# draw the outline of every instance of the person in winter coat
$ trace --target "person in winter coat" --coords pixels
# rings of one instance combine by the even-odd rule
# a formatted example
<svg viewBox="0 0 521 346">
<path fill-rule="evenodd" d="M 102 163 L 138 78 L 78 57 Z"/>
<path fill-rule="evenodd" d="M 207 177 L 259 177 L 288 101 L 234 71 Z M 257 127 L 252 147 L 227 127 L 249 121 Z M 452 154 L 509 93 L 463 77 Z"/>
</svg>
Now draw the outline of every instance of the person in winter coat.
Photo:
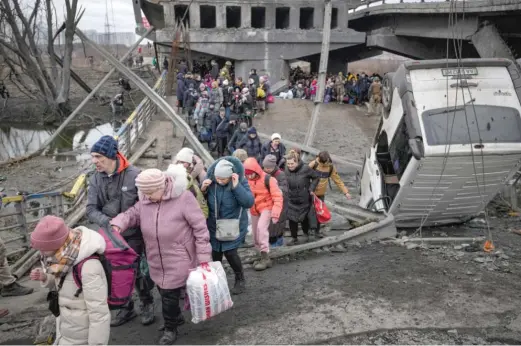
<svg viewBox="0 0 521 346">
<path fill-rule="evenodd" d="M 195 155 L 193 150 L 185 147 L 180 150 L 172 159 L 173 164 L 182 164 L 193 179 L 195 179 L 199 186 L 203 181 L 206 176 L 206 172 L 203 160 L 199 156 Z"/>
<path fill-rule="evenodd" d="M 175 180 L 172 176 L 166 175 L 158 169 L 148 169 L 139 174 L 136 180 L 136 185 L 139 190 L 139 201 L 130 209 L 111 220 L 111 224 L 116 231 L 123 231 L 131 227 L 141 227 L 145 241 L 148 262 L 151 277 L 158 287 L 162 302 L 162 313 L 165 324 L 163 334 L 159 341 L 159 345 L 171 345 L 177 340 L 181 311 L 179 302 L 182 289 L 185 285 L 191 269 L 195 268 L 199 265 L 206 266 L 211 260 L 211 248 L 206 220 L 196 198 L 191 192 L 186 190 L 186 185 Z"/>
<path fill-rule="evenodd" d="M 125 157 L 118 150 L 118 141 L 111 136 L 104 136 L 91 147 L 91 153 L 92 163 L 96 166 L 96 171 L 89 180 L 86 214 L 88 221 L 101 227 L 106 227 L 111 219 L 120 213 L 125 211 L 134 205 L 139 200 L 135 180 L 140 171 L 137 167 L 131 165 Z M 138 271 L 135 288 L 138 293 L 141 304 L 141 324 L 146 325 L 153 323 L 155 318 L 154 311 L 153 298 L 151 291 L 154 287 L 153 281 L 146 275 Z M 129 245 L 140 257 L 140 261 L 144 261 L 144 241 L 141 231 L 138 227 L 126 230 L 122 235 Z M 131 320 L 137 316 L 134 308 L 134 304 L 131 300 L 129 305 L 119 310 L 111 322 L 112 327 L 119 326 Z"/>
<path fill-rule="evenodd" d="M 216 80 L 219 76 L 219 67 L 216 61 L 214 60 L 212 60 L 211 63 L 211 71 L 210 73 L 213 79 Z"/>
<path fill-rule="evenodd" d="M 172 177 L 176 183 L 180 188 L 183 187 L 187 190 L 191 192 L 196 198 L 203 213 L 206 219 L 208 216 L 208 207 L 205 199 L 197 183 L 187 171 L 187 170 L 183 164 L 170 164 L 165 174 Z"/>
<path fill-rule="evenodd" d="M 284 167 L 286 151 L 286 149 L 283 143 L 281 143 L 281 134 L 275 133 L 271 135 L 271 140 L 267 142 L 262 146 L 261 155 L 261 160 L 264 160 L 265 157 L 269 155 L 274 155 L 277 159 L 277 166 L 281 168 Z"/>
<path fill-rule="evenodd" d="M 205 194 L 209 208 L 209 216 L 207 222 L 212 248 L 212 257 L 214 261 L 221 261 L 224 254 L 235 274 L 235 282 L 234 287 L 231 291 L 232 294 L 239 294 L 243 293 L 246 287 L 242 263 L 237 251 L 242 244 L 248 231 L 248 219 L 247 210 L 254 205 L 254 198 L 252 194 L 248 183 L 244 175 L 244 168 L 241 162 L 235 157 L 228 156 L 217 160 L 209 167 L 207 177 L 201 187 L 201 191 Z M 236 240 L 230 241 L 221 241 L 217 239 L 216 230 L 217 219 L 239 219 L 240 235 Z"/>
<path fill-rule="evenodd" d="M 243 164 L 248 157 L 248 156 L 246 151 L 242 149 L 236 149 L 233 153 L 233 155 L 232 156 L 240 160 Z"/>
<path fill-rule="evenodd" d="M 214 134 L 216 140 L 217 146 L 218 157 L 224 156 L 224 153 L 227 148 L 228 132 L 228 120 L 225 115 L 225 108 L 221 107 L 219 111 L 218 115 L 214 116 L 212 120 L 212 134 Z"/>
<path fill-rule="evenodd" d="M 220 108 L 223 104 L 223 92 L 221 88 L 219 86 L 217 81 L 213 81 L 211 85 L 212 87 L 210 93 L 210 101 L 215 103 L 217 108 Z"/>
<path fill-rule="evenodd" d="M 266 108 L 266 100 L 268 93 L 268 88 L 266 84 L 265 79 L 264 77 L 260 77 L 258 86 L 256 92 L 257 108 L 258 106 L 259 111 L 264 112 Z"/>
<path fill-rule="evenodd" d="M 259 85 L 259 75 L 258 77 L 256 69 L 251 69 L 249 77 L 249 79 L 253 79 L 255 85 Z"/>
<path fill-rule="evenodd" d="M 242 139 L 237 146 L 238 148 L 246 150 L 248 157 L 252 157 L 257 159 L 259 162 L 261 154 L 262 146 L 255 127 L 251 127 L 247 132 L 247 136 Z"/>
<path fill-rule="evenodd" d="M 238 144 L 247 136 L 247 132 L 248 128 L 246 123 L 240 123 L 239 127 L 234 133 L 230 139 L 228 145 L 228 149 L 230 153 L 234 153 L 237 148 Z"/>
<path fill-rule="evenodd" d="M 327 191 L 327 186 L 331 178 L 346 197 L 348 199 L 352 199 L 350 195 L 333 164 L 330 154 L 326 151 L 322 151 L 314 160 L 309 163 L 309 167 L 315 171 L 319 177 L 319 182 L 314 192 L 317 197 L 323 201 L 325 200 L 325 195 Z M 320 232 L 320 223 L 317 222 L 317 227 L 316 236 L 321 238 L 325 236 Z"/>
<path fill-rule="evenodd" d="M 305 236 L 305 242 L 309 241 L 309 234 L 310 229 L 316 229 L 316 214 L 315 214 L 312 200 L 314 193 L 319 181 L 319 178 L 315 171 L 301 161 L 299 155 L 295 152 L 291 150 L 286 157 L 286 167 L 285 172 L 288 183 L 288 209 L 287 216 L 291 233 L 292 239 L 287 245 L 290 246 L 298 244 L 298 226 L 300 223 Z"/>
<path fill-rule="evenodd" d="M 229 84 L 228 80 L 223 80 L 222 87 L 223 101 L 223 105 L 226 109 L 226 116 L 229 117 L 230 115 L 231 106 L 233 101 L 233 87 L 228 85 Z"/>
<path fill-rule="evenodd" d="M 192 84 L 196 85 L 197 83 L 194 79 L 192 74 L 193 73 L 189 72 L 184 75 L 185 89 L 185 90 L 188 89 L 190 84 Z"/>
<path fill-rule="evenodd" d="M 103 237 L 95 231 L 82 226 L 72 229 L 65 224 L 64 220 L 55 216 L 47 215 L 40 220 L 31 236 L 31 247 L 41 252 L 44 268 L 33 269 L 30 274 L 31 280 L 40 281 L 42 287 L 58 290 L 59 296 L 58 303 L 60 312 L 60 316 L 56 318 L 56 337 L 54 345 L 107 345 L 109 341 L 111 316 L 107 301 L 108 295 L 108 283 L 102 264 L 97 258 L 85 259 L 94 254 L 104 254 L 106 243 Z M 78 289 L 73 277 L 73 267 L 84 260 L 81 268 L 82 292 L 76 296 Z"/>
<path fill-rule="evenodd" d="M 182 108 L 184 107 L 183 100 L 184 102 L 185 84 L 184 78 L 182 73 L 178 73 L 177 76 L 177 86 L 176 95 L 178 103 L 178 108 Z"/>
<path fill-rule="evenodd" d="M 248 180 L 250 188 L 255 200 L 253 207 L 250 210 L 252 218 L 252 226 L 255 246 L 260 252 L 261 256 L 260 260 L 254 263 L 254 269 L 258 271 L 264 270 L 272 266 L 272 262 L 269 257 L 269 229 L 270 223 L 277 224 L 283 208 L 283 196 L 276 179 L 265 173 L 255 158 L 248 158 L 244 163 L 245 175 Z M 268 180 L 268 186 L 265 185 Z"/>
<path fill-rule="evenodd" d="M 210 106 L 210 102 L 207 91 L 203 91 L 201 94 L 200 98 L 199 98 L 192 118 L 193 120 L 190 125 L 194 128 L 197 133 L 198 130 L 198 124 L 202 124 L 204 121 L 204 119 L 209 110 Z"/>
<path fill-rule="evenodd" d="M 342 72 L 339 72 L 337 78 L 336 76 L 334 84 L 335 88 L 335 91 L 337 103 L 342 104 L 343 102 L 345 90 L 345 79 Z"/>
<path fill-rule="evenodd" d="M 165 56 L 163 60 L 162 66 L 163 64 L 163 69 L 166 71 L 168 71 L 169 65 L 169 63 L 166 56 Z"/>
<path fill-rule="evenodd" d="M 287 218 L 288 200 L 288 185 L 286 176 L 284 172 L 277 165 L 277 157 L 273 155 L 267 155 L 263 161 L 263 168 L 264 172 L 270 175 L 277 180 L 279 188 L 282 192 L 283 196 L 283 206 L 282 211 L 279 217 L 279 222 L 275 223 L 271 222 L 269 229 L 269 239 L 270 243 L 273 247 L 282 246 L 284 241 L 284 237 L 285 222 Z"/>
<path fill-rule="evenodd" d="M 189 89 L 185 90 L 183 98 L 183 102 L 184 110 L 186 110 L 186 115 L 191 116 L 194 110 L 199 97 L 198 93 L 195 89 L 195 84 L 191 83 L 188 88 Z"/>
</svg>

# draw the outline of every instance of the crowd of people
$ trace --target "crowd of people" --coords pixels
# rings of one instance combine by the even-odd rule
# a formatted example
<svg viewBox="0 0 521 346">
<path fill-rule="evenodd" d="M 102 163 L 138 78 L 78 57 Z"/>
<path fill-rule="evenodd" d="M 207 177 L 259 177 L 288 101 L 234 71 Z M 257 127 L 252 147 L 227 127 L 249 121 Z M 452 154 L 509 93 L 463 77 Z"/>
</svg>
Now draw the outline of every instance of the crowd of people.
<svg viewBox="0 0 521 346">
<path fill-rule="evenodd" d="M 236 276 L 230 293 L 237 295 L 246 292 L 246 279 L 238 248 L 245 246 L 247 233 L 252 232 L 253 244 L 259 252 L 259 258 L 253 265 L 255 270 L 261 271 L 271 267 L 270 248 L 284 245 L 291 246 L 325 236 L 317 220 L 313 202 L 315 197 L 324 200 L 329 180 L 333 180 L 346 197 L 350 197 L 327 152 L 321 152 L 310 164 L 305 164 L 298 149 L 285 150 L 278 134 L 274 134 L 271 140 L 262 147 L 250 129 L 242 140 L 249 144 L 243 149 L 234 149 L 233 155 L 221 157 L 206 169 L 201 159 L 189 148 L 183 148 L 172 158 L 172 162 L 166 171 L 155 169 L 140 170 L 131 164 L 119 150 L 117 140 L 110 136 L 102 136 L 91 148 L 91 158 L 96 169 L 89 180 L 86 216 L 94 228 L 80 227 L 70 229 L 60 217 L 50 216 L 42 218 L 31 235 L 31 247 L 41 252 L 41 267 L 32 270 L 30 278 L 51 289 L 59 298 L 55 302 L 57 313 L 56 344 L 108 344 L 111 327 L 120 326 L 137 317 L 132 299 L 117 309 L 117 313 L 112 317 L 110 313 L 111 281 L 101 258 L 109 246 L 102 234 L 108 230 L 117 234 L 138 255 L 137 276 L 135 287 L 140 304 L 140 317 L 142 325 L 151 325 L 155 319 L 152 290 L 157 286 L 162 302 L 163 325 L 159 345 L 173 344 L 178 336 L 178 329 L 184 322 L 180 305 L 190 270 L 198 266 L 206 267 L 210 261 L 221 261 L 225 257 Z M 5 247 L 0 241 L 0 276 L 3 296 L 31 294 L 32 290 L 17 284 L 7 265 Z M 223 236 L 223 221 L 237 220 L 238 234 L 232 239 Z M 286 243 L 283 236 L 287 226 L 292 239 Z M 300 224 L 304 233 L 303 239 L 297 235 Z"/>
<path fill-rule="evenodd" d="M 340 103 L 355 104 L 359 105 L 368 102 L 373 106 L 381 101 L 381 83 L 382 77 L 375 73 L 371 76 L 367 75 L 363 72 L 360 74 L 354 74 L 349 72 L 345 76 L 342 71 L 335 75 L 328 75 L 326 81 L 326 86 L 323 103 L 335 102 Z M 290 71 L 290 80 L 289 89 L 279 95 L 283 98 L 288 99 L 305 99 L 314 100 L 317 92 L 318 75 L 315 73 L 305 73 L 299 66 Z"/>
</svg>

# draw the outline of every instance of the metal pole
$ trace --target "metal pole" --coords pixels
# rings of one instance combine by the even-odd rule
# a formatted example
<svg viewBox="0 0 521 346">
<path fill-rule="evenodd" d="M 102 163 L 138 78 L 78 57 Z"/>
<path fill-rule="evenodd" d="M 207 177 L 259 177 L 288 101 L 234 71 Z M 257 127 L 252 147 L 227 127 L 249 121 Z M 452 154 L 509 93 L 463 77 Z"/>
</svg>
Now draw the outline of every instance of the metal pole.
<svg viewBox="0 0 521 346">
<path fill-rule="evenodd" d="M 315 105 L 304 141 L 304 145 L 312 147 L 315 131 L 320 113 L 320 108 L 324 98 L 326 78 L 327 76 L 327 68 L 329 53 L 331 30 L 332 4 L 331 0 L 326 0 L 325 3 L 324 20 L 322 44 L 319 68 L 319 71 L 317 87 L 318 88 L 316 97 L 314 101 Z M 305 158 L 306 154 L 304 153 L 303 157 Z"/>
<path fill-rule="evenodd" d="M 178 128 L 182 129 L 185 136 L 196 152 L 200 154 L 201 158 L 208 164 L 212 164 L 215 160 L 199 141 L 190 128 L 186 123 L 175 111 L 162 96 L 158 95 L 154 90 L 131 70 L 125 66 L 104 49 L 89 39 L 76 27 L 76 34 L 85 42 L 91 46 L 114 66 L 118 70 L 128 78 L 133 81 L 136 86 L 142 90 L 144 94 L 164 112 Z"/>
<path fill-rule="evenodd" d="M 78 106 L 60 126 L 53 134 L 50 138 L 46 140 L 42 146 L 36 151 L 30 154 L 22 159 L 27 159 L 38 155 L 45 150 L 46 147 L 50 145 L 75 117 L 87 103 L 97 92 L 111 76 L 116 70 L 116 68 L 112 68 L 102 80 L 98 84 L 86 97 Z M 154 27 L 150 27 L 147 31 L 130 49 L 119 61 L 122 62 L 133 52 L 143 39 L 147 37 L 152 31 Z"/>
</svg>

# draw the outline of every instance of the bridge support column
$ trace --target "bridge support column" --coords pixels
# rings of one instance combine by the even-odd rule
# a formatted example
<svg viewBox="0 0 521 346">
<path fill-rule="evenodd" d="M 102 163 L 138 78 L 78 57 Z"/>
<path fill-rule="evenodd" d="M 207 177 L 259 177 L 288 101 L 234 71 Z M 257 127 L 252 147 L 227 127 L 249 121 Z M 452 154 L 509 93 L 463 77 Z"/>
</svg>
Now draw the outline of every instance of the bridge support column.
<svg viewBox="0 0 521 346">
<path fill-rule="evenodd" d="M 241 18 L 242 22 L 241 24 L 241 28 L 251 28 L 251 5 L 247 4 L 241 4 Z"/>
<path fill-rule="evenodd" d="M 516 63 L 516 60 L 510 48 L 501 36 L 498 30 L 492 23 L 484 22 L 478 30 L 471 38 L 472 42 L 480 57 L 485 58 L 500 58 L 509 59 Z"/>
<path fill-rule="evenodd" d="M 200 8 L 198 3 L 192 3 L 190 6 L 189 10 L 190 16 L 190 29 L 199 29 L 200 27 Z"/>
<path fill-rule="evenodd" d="M 299 23 L 300 15 L 299 8 L 297 7 L 290 7 L 290 29 L 299 29 Z"/>
<path fill-rule="evenodd" d="M 236 76 L 242 76 L 244 80 L 244 78 L 248 78 L 251 69 L 256 69 L 259 76 L 266 74 L 270 75 L 270 82 L 272 86 L 279 81 L 284 78 L 287 80 L 289 76 L 289 65 L 288 61 L 280 59 L 272 59 L 270 60 L 237 60 L 235 63 L 235 72 Z"/>
<path fill-rule="evenodd" d="M 216 28 L 218 29 L 222 29 L 226 28 L 226 9 L 224 5 L 222 4 L 217 4 L 216 7 Z"/>
</svg>

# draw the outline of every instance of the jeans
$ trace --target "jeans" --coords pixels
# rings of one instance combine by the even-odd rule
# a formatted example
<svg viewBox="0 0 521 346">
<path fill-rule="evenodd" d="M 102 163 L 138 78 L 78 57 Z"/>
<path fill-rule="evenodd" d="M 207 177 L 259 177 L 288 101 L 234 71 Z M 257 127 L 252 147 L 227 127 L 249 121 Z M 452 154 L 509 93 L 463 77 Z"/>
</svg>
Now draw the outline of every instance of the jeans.
<svg viewBox="0 0 521 346">
<path fill-rule="evenodd" d="M 181 292 L 182 288 L 166 289 L 158 288 L 159 292 L 161 296 L 162 304 L 162 312 L 164 323 L 165 330 L 172 331 L 177 330 L 177 326 L 179 325 L 179 317 L 182 313 L 180 307 L 180 300 Z"/>
</svg>

